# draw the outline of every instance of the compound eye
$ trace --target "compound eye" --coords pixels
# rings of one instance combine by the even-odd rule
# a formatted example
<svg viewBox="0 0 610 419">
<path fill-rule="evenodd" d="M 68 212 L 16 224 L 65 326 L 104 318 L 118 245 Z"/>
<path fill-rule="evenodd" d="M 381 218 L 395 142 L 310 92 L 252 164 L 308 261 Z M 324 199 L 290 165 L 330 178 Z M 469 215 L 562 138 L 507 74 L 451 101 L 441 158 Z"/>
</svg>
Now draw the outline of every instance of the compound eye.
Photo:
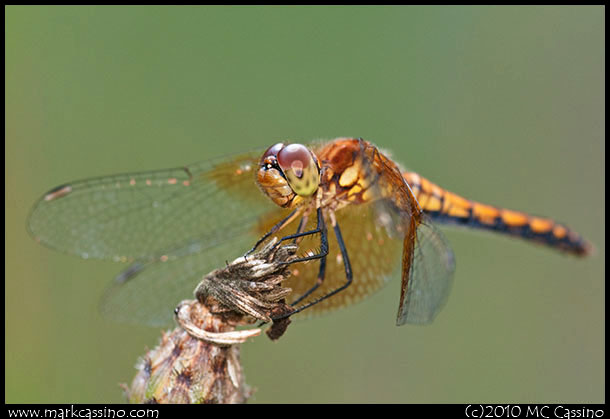
<svg viewBox="0 0 610 419">
<path fill-rule="evenodd" d="M 318 187 L 319 181 L 319 170 L 317 164 L 308 148 L 300 144 L 290 144 L 282 147 L 277 154 L 277 161 L 290 186 L 295 193 L 302 196 L 310 196 L 314 194 Z"/>
<path fill-rule="evenodd" d="M 261 163 L 264 163 L 265 161 L 268 157 L 272 157 L 277 158 L 278 154 L 283 147 L 284 147 L 284 143 L 276 143 L 267 149 L 261 158 Z"/>
</svg>

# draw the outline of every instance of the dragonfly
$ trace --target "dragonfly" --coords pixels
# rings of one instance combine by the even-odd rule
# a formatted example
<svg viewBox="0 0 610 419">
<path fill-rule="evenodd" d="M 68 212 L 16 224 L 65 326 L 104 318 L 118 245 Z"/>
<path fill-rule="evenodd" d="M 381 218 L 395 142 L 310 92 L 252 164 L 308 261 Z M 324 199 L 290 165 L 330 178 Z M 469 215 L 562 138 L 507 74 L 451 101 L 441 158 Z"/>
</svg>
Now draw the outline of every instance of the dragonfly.
<svg viewBox="0 0 610 419">
<path fill-rule="evenodd" d="M 101 259 L 130 264 L 115 279 L 102 297 L 100 308 L 103 314 L 115 320 L 162 327 L 172 322 L 173 308 L 194 289 L 201 277 L 227 259 L 250 254 L 268 240 L 298 243 L 300 255 L 291 267 L 291 275 L 283 285 L 293 290 L 286 301 L 294 310 L 287 315 L 307 317 L 353 304 L 375 293 L 393 277 L 401 278 L 396 325 L 431 323 L 447 302 L 455 272 L 455 257 L 450 245 L 436 224 L 450 224 L 504 234 L 547 246 L 572 255 L 587 256 L 593 247 L 576 232 L 554 220 L 476 202 L 444 189 L 416 173 L 406 170 L 369 141 L 348 137 L 308 144 L 280 142 L 264 150 L 217 158 L 173 169 L 123 174 L 87 179 L 61 185 L 44 194 L 31 209 L 27 228 L 36 241 L 60 251 L 87 259 Z"/>
</svg>

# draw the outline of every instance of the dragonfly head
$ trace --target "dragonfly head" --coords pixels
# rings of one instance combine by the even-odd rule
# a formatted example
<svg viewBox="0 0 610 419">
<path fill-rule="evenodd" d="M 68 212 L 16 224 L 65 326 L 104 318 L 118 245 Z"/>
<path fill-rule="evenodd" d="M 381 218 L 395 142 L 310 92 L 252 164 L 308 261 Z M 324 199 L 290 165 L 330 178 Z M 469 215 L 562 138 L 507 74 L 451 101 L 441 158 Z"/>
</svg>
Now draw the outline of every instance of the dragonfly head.
<svg viewBox="0 0 610 419">
<path fill-rule="evenodd" d="M 296 195 L 304 198 L 312 196 L 317 191 L 320 180 L 320 169 L 318 160 L 314 153 L 302 144 L 291 144 L 277 143 L 267 149 L 261 158 L 257 175 L 257 182 L 261 189 L 278 205 L 290 208 Z"/>
</svg>

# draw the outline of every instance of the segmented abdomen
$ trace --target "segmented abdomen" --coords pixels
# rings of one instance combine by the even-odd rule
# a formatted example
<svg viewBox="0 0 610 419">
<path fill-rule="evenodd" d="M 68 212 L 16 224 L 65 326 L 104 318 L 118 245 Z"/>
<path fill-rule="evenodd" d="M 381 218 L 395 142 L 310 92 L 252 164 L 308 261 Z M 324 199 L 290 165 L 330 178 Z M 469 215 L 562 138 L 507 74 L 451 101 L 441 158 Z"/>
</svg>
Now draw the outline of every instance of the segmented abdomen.
<svg viewBox="0 0 610 419">
<path fill-rule="evenodd" d="M 486 229 L 538 242 L 582 257 L 590 252 L 591 246 L 578 234 L 567 227 L 552 220 L 527 214 L 522 212 L 499 208 L 469 200 L 448 191 L 442 188 L 413 172 L 404 172 L 403 176 L 411 188 L 423 211 L 435 221 L 441 223 L 461 225 L 473 228 Z"/>
</svg>

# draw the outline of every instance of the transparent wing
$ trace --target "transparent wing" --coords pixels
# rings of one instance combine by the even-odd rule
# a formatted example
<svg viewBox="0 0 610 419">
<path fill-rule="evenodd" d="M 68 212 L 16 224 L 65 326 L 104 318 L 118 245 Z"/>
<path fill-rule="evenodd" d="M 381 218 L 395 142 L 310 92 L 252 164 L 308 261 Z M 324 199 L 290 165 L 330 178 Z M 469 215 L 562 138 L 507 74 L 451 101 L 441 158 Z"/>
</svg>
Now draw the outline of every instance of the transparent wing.
<svg viewBox="0 0 610 419">
<path fill-rule="evenodd" d="M 86 258 L 107 259 L 118 261 L 151 260 L 167 249 L 180 247 L 194 241 L 213 241 L 243 226 L 245 221 L 263 213 L 271 205 L 254 184 L 259 151 L 235 157 L 215 159 L 179 168 L 156 171 L 117 175 L 84 180 L 60 186 L 48 192 L 34 205 L 28 220 L 29 230 L 36 240 L 52 248 Z"/>
<path fill-rule="evenodd" d="M 255 182 L 257 161 L 261 153 L 257 151 L 243 155 L 218 158 L 181 168 L 111 176 L 84 180 L 63 185 L 50 191 L 41 198 L 32 209 L 28 222 L 30 232 L 40 242 L 55 249 L 86 258 L 108 259 L 121 262 L 132 262 L 128 268 L 119 274 L 102 299 L 101 310 L 104 315 L 116 320 L 158 326 L 170 323 L 176 303 L 190 297 L 201 276 L 216 268 L 225 261 L 234 259 L 249 249 L 259 236 L 256 228 L 265 214 L 281 213 L 260 191 Z"/>
<path fill-rule="evenodd" d="M 379 218 L 390 232 L 395 236 L 403 238 L 402 256 L 401 289 L 397 325 L 408 323 L 423 324 L 432 322 L 446 302 L 451 288 L 455 266 L 454 255 L 443 234 L 430 223 L 402 175 L 399 167 L 377 151 L 374 146 L 370 145 L 364 148 L 364 153 L 367 157 L 369 172 L 378 176 L 375 194 L 382 197 L 377 203 Z"/>
<path fill-rule="evenodd" d="M 406 235 L 403 256 L 402 289 L 397 320 L 397 325 L 402 325 L 406 323 L 417 324 L 424 324 L 431 323 L 447 301 L 453 280 L 455 265 L 454 255 L 443 234 L 424 218 L 417 227 L 414 235 Z"/>
<path fill-rule="evenodd" d="M 399 271 L 402 251 L 402 238 L 393 237 L 391 233 L 378 223 L 378 213 L 373 203 L 346 207 L 336 213 L 337 222 L 340 227 L 353 272 L 353 281 L 351 285 L 339 293 L 312 306 L 298 314 L 297 318 L 306 318 L 338 309 L 358 302 L 380 290 Z M 346 281 L 344 262 L 335 236 L 329 220 L 326 221 L 328 228 L 329 253 L 327 257 L 326 268 L 323 284 L 306 298 L 298 303 L 299 306 L 315 300 L 344 285 Z M 309 261 L 291 266 L 292 275 L 283 285 L 293 290 L 288 299 L 289 304 L 301 296 L 315 284 L 318 277 L 320 261 Z M 299 252 L 303 257 L 308 251 L 318 252 L 320 244 L 320 236 L 310 236 L 299 243 Z M 314 216 L 309 221 L 307 229 L 313 229 L 317 223 Z M 286 231 L 291 234 L 296 228 L 296 221 Z"/>
<path fill-rule="evenodd" d="M 260 219 L 252 218 L 242 227 L 213 238 L 208 237 L 204 240 L 195 240 L 186 246 L 169 251 L 160 257 L 148 262 L 135 262 L 110 285 L 101 300 L 100 311 L 104 316 L 117 321 L 155 326 L 164 326 L 172 324 L 174 309 L 180 301 L 193 297 L 193 291 L 204 275 L 242 255 L 251 248 L 259 236 L 255 228 Z M 275 212 L 282 212 L 279 208 L 271 208 Z"/>
</svg>

